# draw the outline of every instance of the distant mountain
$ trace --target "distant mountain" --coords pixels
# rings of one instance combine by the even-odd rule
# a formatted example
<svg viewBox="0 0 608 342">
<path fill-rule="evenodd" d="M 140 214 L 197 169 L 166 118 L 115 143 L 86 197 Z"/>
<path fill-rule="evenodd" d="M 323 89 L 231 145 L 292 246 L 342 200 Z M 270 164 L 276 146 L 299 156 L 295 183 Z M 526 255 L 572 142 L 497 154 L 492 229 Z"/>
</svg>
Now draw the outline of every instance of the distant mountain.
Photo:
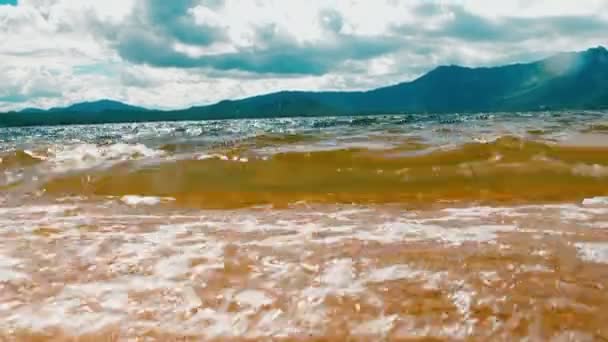
<svg viewBox="0 0 608 342">
<path fill-rule="evenodd" d="M 33 113 L 56 112 L 73 112 L 94 113 L 98 113 L 110 111 L 147 111 L 147 109 L 126 104 L 116 101 L 104 99 L 105 100 L 101 100 L 90 102 L 85 102 L 74 104 L 70 106 L 53 108 L 46 110 L 34 108 L 28 108 L 21 111 L 21 113 Z"/>
<path fill-rule="evenodd" d="M 286 91 L 237 100 L 226 100 L 212 105 L 172 111 L 144 111 L 140 108 L 109 101 L 104 101 L 75 105 L 67 108 L 41 112 L 11 113 L 0 115 L 0 126 L 58 124 L 186 120 L 304 116 L 418 113 L 526 111 L 549 109 L 591 109 L 608 108 L 608 51 L 603 46 L 576 53 L 564 53 L 536 62 L 495 67 L 473 68 L 457 66 L 441 66 L 413 81 L 367 91 L 349 92 L 318 92 Z"/>
<path fill-rule="evenodd" d="M 23 113 L 43 113 L 47 111 L 47 110 L 36 108 L 26 108 L 18 112 Z"/>
<path fill-rule="evenodd" d="M 579 53 L 563 53 L 538 62 L 487 68 L 472 68 L 457 66 L 441 66 L 413 81 L 363 92 L 282 92 L 235 101 L 226 101 L 207 107 L 192 108 L 186 112 L 209 116 L 271 116 L 337 114 L 367 114 L 426 112 L 469 112 L 608 107 L 608 49 L 598 47 Z"/>
</svg>

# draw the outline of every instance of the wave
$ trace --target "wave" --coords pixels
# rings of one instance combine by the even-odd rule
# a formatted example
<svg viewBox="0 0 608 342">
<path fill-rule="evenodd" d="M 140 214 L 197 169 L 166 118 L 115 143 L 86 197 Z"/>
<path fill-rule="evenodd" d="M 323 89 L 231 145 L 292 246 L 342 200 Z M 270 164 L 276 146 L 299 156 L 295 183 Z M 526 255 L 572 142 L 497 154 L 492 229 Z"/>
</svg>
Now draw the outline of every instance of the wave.
<svg viewBox="0 0 608 342">
<path fill-rule="evenodd" d="M 607 148 L 552 145 L 505 135 L 493 141 L 470 143 L 447 149 L 412 150 L 412 145 L 381 150 L 372 150 L 360 147 L 325 151 L 283 152 L 268 156 L 257 155 L 251 151 L 231 150 L 223 154 L 209 154 L 202 158 L 181 158 L 142 164 L 134 161 L 101 170 L 91 170 L 52 179 L 43 186 L 49 194 L 118 196 L 133 195 L 175 198 L 177 204 L 208 208 L 229 208 L 268 204 L 281 207 L 300 201 L 327 203 L 401 203 L 414 206 L 429 205 L 446 202 L 518 203 L 578 200 L 589 197 L 608 195 Z M 238 154 L 248 152 L 246 156 Z"/>
<path fill-rule="evenodd" d="M 582 132 L 587 133 L 607 133 L 608 131 L 608 123 L 604 122 L 600 122 L 602 123 L 594 123 L 589 125 L 589 126 L 582 130 Z"/>
<path fill-rule="evenodd" d="M 44 161 L 44 158 L 36 155 L 28 150 L 18 150 L 14 151 L 0 155 L 0 170 L 20 168 L 25 167 L 29 167 L 40 163 Z"/>
<path fill-rule="evenodd" d="M 61 148 L 50 152 L 49 161 L 52 165 L 54 170 L 59 172 L 83 170 L 98 167 L 105 164 L 137 159 L 156 157 L 164 156 L 164 151 L 157 150 L 149 148 L 142 144 L 135 144 L 118 143 L 114 144 L 106 145 L 83 144 Z"/>
<path fill-rule="evenodd" d="M 100 170 L 110 168 L 122 162 L 137 160 L 160 158 L 166 155 L 166 151 L 153 149 L 141 144 L 116 143 L 103 145 L 88 144 L 58 145 L 37 150 L 17 150 L 0 154 L 0 189 L 13 188 L 24 183 L 30 188 L 39 182 L 69 173 L 77 173 L 89 170 Z"/>
<path fill-rule="evenodd" d="M 350 120 L 344 119 L 318 119 L 313 121 L 311 125 L 312 128 L 329 128 L 339 126 L 346 126 L 349 124 Z"/>
</svg>

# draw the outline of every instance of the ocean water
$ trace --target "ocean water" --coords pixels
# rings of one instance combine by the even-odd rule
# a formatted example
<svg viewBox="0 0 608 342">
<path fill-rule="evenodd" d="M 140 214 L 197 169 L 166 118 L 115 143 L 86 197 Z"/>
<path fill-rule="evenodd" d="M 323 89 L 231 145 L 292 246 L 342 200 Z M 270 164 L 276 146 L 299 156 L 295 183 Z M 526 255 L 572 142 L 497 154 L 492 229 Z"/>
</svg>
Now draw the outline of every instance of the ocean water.
<svg viewBox="0 0 608 342">
<path fill-rule="evenodd" d="M 590 111 L 270 119 L 11 128 L 0 128 L 0 335 L 9 339 L 72 339 L 251 340 L 266 339 L 339 340 L 349 339 L 374 340 L 434 339 L 443 340 L 599 340 L 608 338 L 608 307 L 608 113 Z"/>
</svg>

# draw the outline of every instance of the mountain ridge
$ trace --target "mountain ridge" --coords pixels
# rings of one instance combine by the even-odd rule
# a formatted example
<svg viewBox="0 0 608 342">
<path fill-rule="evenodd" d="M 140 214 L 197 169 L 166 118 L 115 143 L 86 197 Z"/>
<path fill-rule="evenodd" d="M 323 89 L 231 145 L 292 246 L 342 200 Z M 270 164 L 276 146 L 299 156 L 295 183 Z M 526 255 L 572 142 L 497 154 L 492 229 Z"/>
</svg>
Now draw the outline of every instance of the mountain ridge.
<svg viewBox="0 0 608 342">
<path fill-rule="evenodd" d="M 114 101 L 115 109 L 94 111 L 81 104 L 42 112 L 10 113 L 0 115 L 0 126 L 52 124 L 76 124 L 118 122 L 162 121 L 306 116 L 320 116 L 417 113 L 526 111 L 550 109 L 589 109 L 608 108 L 608 49 L 600 46 L 580 52 L 565 52 L 531 63 L 515 63 L 501 66 L 476 68 L 453 65 L 438 66 L 415 80 L 364 91 L 282 91 L 234 100 L 225 100 L 209 105 L 169 111 L 148 110 Z"/>
<path fill-rule="evenodd" d="M 73 112 L 86 111 L 96 113 L 115 110 L 134 111 L 149 111 L 149 109 L 124 103 L 119 101 L 108 99 L 100 99 L 100 100 L 80 102 L 64 107 L 54 107 L 49 109 L 31 108 L 27 108 L 20 111 L 20 113 L 30 113 L 53 112 Z"/>
</svg>

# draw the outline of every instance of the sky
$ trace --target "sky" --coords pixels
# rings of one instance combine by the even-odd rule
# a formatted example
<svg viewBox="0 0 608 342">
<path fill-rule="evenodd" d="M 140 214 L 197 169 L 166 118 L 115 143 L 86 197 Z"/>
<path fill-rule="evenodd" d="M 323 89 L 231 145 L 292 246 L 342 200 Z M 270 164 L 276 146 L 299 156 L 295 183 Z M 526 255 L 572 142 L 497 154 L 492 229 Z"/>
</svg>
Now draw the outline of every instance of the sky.
<svg viewBox="0 0 608 342">
<path fill-rule="evenodd" d="M 152 108 L 168 109 L 181 108 L 282 90 L 361 90 L 412 80 L 440 65 L 489 66 L 531 61 L 564 51 L 576 51 L 608 44 L 608 0 L 250 0 L 0 0 L 0 112 L 31 107 L 47 108 L 100 99 L 112 99 Z"/>
</svg>

